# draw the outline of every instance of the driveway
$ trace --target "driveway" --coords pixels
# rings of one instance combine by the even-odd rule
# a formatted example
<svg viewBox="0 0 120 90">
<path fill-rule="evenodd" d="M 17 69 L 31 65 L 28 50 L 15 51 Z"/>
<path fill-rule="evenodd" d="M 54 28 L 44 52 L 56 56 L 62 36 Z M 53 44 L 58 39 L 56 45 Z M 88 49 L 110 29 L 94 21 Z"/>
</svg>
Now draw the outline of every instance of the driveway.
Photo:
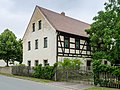
<svg viewBox="0 0 120 90">
<path fill-rule="evenodd" d="M 94 87 L 94 86 L 83 84 L 68 83 L 66 82 L 59 82 L 47 83 L 43 83 L 37 82 L 26 80 L 16 78 L 8 77 L 0 75 L 0 90 L 84 90 L 86 88 Z"/>
</svg>

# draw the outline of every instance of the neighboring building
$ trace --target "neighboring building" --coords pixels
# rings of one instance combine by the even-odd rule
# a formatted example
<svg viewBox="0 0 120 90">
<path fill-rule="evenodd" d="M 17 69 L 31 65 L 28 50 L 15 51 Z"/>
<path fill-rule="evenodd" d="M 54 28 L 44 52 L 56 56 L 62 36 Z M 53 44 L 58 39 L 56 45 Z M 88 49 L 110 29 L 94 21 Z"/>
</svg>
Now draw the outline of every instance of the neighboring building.
<svg viewBox="0 0 120 90">
<path fill-rule="evenodd" d="M 0 67 L 2 67 L 6 66 L 6 62 L 4 60 L 0 60 Z M 15 61 L 14 64 L 10 62 L 9 63 L 8 65 L 10 66 L 14 66 L 19 64 L 19 62 Z"/>
<path fill-rule="evenodd" d="M 63 12 L 60 14 L 43 8 L 38 6 L 36 6 L 36 7 L 29 23 L 23 38 L 23 64 L 29 65 L 30 66 L 34 66 L 40 64 L 46 65 L 48 64 L 52 65 L 56 62 L 63 60 L 65 58 L 76 58 L 76 57 L 81 59 L 82 62 L 83 60 L 83 65 L 87 65 L 90 66 L 91 64 L 91 59 L 90 61 L 91 55 L 91 49 L 89 45 L 89 41 L 88 36 L 85 31 L 85 29 L 90 28 L 90 25 L 81 21 L 65 16 L 65 13 Z"/>
</svg>

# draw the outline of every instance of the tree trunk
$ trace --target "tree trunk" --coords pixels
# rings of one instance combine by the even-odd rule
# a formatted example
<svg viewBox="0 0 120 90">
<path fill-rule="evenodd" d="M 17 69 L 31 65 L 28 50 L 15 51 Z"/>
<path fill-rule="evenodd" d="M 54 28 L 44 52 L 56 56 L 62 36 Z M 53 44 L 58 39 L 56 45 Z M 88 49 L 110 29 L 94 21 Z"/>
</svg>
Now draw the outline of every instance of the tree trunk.
<svg viewBox="0 0 120 90">
<path fill-rule="evenodd" d="M 6 61 L 6 66 L 9 67 L 8 63 L 9 63 L 7 59 Z"/>
</svg>

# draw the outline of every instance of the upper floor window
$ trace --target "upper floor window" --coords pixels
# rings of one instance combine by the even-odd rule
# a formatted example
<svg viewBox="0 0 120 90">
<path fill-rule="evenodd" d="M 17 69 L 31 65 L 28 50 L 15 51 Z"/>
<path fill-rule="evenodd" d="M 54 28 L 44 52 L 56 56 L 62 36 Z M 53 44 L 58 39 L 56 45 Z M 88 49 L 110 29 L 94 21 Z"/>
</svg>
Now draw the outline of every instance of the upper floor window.
<svg viewBox="0 0 120 90">
<path fill-rule="evenodd" d="M 41 28 L 41 21 L 42 20 L 38 21 L 38 30 L 42 29 Z"/>
<path fill-rule="evenodd" d="M 35 49 L 38 49 L 38 39 L 36 39 L 35 42 Z"/>
<path fill-rule="evenodd" d="M 75 47 L 76 49 L 80 49 L 80 39 L 75 39 Z"/>
<path fill-rule="evenodd" d="M 31 50 L 31 42 L 29 40 L 28 45 L 28 50 Z"/>
<path fill-rule="evenodd" d="M 32 25 L 33 33 L 35 30 L 35 23 L 33 23 Z"/>
<path fill-rule="evenodd" d="M 44 40 L 44 48 L 47 48 L 47 37 L 45 37 Z"/>
<path fill-rule="evenodd" d="M 64 46 L 65 48 L 69 48 L 69 37 L 64 37 Z"/>
<path fill-rule="evenodd" d="M 91 42 L 87 41 L 87 46 L 86 47 L 89 52 L 91 49 L 90 43 Z"/>
</svg>

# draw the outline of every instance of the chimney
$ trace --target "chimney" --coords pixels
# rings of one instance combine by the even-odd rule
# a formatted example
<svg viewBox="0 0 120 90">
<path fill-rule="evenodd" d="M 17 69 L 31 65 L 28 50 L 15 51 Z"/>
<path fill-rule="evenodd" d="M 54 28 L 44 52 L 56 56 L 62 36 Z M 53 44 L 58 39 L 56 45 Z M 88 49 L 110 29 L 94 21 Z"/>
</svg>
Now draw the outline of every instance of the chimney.
<svg viewBox="0 0 120 90">
<path fill-rule="evenodd" d="M 61 12 L 61 15 L 65 16 L 65 12 Z"/>
</svg>

